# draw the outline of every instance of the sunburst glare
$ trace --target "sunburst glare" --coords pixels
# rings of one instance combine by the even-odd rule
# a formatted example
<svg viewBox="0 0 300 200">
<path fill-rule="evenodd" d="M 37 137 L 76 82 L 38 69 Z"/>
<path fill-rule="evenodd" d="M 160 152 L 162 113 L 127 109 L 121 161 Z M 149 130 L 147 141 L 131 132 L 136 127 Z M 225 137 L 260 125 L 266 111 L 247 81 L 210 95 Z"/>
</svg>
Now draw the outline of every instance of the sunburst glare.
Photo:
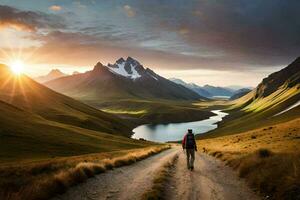
<svg viewBox="0 0 300 200">
<path fill-rule="evenodd" d="M 24 65 L 23 61 L 19 60 L 15 60 L 17 61 L 13 61 L 10 65 L 10 69 L 11 67 L 12 72 L 18 75 L 22 73 L 23 73 L 24 69 Z"/>
</svg>

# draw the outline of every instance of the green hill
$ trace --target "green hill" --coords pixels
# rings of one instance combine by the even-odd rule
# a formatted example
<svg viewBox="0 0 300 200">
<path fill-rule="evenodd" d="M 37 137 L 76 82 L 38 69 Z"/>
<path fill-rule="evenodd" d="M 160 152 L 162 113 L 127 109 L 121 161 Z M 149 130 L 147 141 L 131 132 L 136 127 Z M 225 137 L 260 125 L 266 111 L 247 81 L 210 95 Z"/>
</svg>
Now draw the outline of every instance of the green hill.
<svg viewBox="0 0 300 200">
<path fill-rule="evenodd" d="M 105 113 L 73 99 L 53 91 L 46 87 L 34 81 L 25 75 L 17 76 L 13 75 L 7 67 L 3 65 L 0 65 L 0 83 L 2 83 L 0 90 L 0 100 L 6 102 L 30 112 L 41 116 L 46 119 L 53 121 L 64 123 L 88 129 L 123 135 L 129 135 L 132 127 L 126 122 L 113 115 Z"/>
<path fill-rule="evenodd" d="M 144 147 L 150 144 L 146 142 L 141 142 L 117 135 L 127 135 L 130 129 L 124 121 L 113 115 L 102 112 L 70 98 L 55 92 L 35 82 L 29 78 L 23 75 L 19 76 L 12 75 L 7 66 L 1 65 L 0 72 L 0 113 L 0 163 L 20 161 L 27 161 L 48 159 L 56 157 L 80 155 L 90 153 L 103 152 Z"/>
</svg>

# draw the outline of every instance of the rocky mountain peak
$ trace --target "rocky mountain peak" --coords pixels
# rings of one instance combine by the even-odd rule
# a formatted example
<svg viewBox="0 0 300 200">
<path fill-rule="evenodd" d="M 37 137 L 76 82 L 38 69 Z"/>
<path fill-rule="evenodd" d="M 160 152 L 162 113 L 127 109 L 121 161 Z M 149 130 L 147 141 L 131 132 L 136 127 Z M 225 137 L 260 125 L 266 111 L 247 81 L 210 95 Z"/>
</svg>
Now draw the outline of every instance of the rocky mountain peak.
<svg viewBox="0 0 300 200">
<path fill-rule="evenodd" d="M 135 65 L 140 65 L 140 63 L 136 60 L 129 56 L 128 58 L 127 56 L 126 63 L 127 63 Z"/>
<path fill-rule="evenodd" d="M 97 71 L 101 70 L 102 67 L 103 69 L 104 65 L 100 62 L 98 62 L 94 67 L 93 71 Z"/>
<path fill-rule="evenodd" d="M 136 60 L 131 57 L 127 57 L 126 61 L 122 58 L 118 59 L 115 63 L 116 64 L 108 64 L 107 68 L 113 73 L 127 78 L 134 79 L 134 80 L 138 78 L 142 77 L 142 75 L 145 70 L 143 66 Z"/>
<path fill-rule="evenodd" d="M 116 62 L 117 64 L 121 64 L 121 63 L 125 62 L 124 58 L 120 57 L 122 58 L 119 58 Z"/>
</svg>

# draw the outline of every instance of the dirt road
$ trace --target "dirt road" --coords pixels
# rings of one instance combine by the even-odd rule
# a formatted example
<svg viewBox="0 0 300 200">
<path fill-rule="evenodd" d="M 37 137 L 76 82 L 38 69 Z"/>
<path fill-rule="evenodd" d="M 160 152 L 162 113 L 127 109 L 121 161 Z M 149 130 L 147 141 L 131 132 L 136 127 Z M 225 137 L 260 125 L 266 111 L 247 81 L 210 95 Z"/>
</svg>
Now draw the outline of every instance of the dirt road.
<svg viewBox="0 0 300 200">
<path fill-rule="evenodd" d="M 249 189 L 244 181 L 238 178 L 236 173 L 226 166 L 220 161 L 216 159 L 205 154 L 196 154 L 195 163 L 195 168 L 193 172 L 188 171 L 186 165 L 186 157 L 182 151 L 179 156 L 179 159 L 173 175 L 171 183 L 167 189 L 167 199 L 178 200 L 182 199 L 193 200 L 256 200 L 261 198 L 257 196 Z"/>
<path fill-rule="evenodd" d="M 192 173 L 186 169 L 186 163 L 185 156 L 182 150 L 178 148 L 173 148 L 132 165 L 123 167 L 106 172 L 88 180 L 87 182 L 72 188 L 66 194 L 53 198 L 56 200 L 85 200 L 120 199 L 126 199 L 131 200 L 140 199 L 145 191 L 151 189 L 154 177 L 159 171 L 165 163 L 178 153 L 179 158 L 173 171 L 171 181 L 165 193 L 167 199 L 178 200 L 235 200 L 254 200 L 259 199 L 233 171 L 221 162 L 212 157 L 202 154 L 196 154 L 195 169 Z"/>
</svg>

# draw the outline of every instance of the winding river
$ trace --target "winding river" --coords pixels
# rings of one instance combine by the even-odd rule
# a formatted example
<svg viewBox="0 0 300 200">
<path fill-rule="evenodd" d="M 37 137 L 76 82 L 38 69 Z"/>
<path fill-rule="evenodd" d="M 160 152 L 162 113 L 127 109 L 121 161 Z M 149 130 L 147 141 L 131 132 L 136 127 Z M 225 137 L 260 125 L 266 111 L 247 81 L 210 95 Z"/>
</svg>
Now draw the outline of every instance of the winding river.
<svg viewBox="0 0 300 200">
<path fill-rule="evenodd" d="M 134 133 L 132 137 L 133 138 L 137 139 L 142 138 L 151 141 L 159 142 L 176 141 L 181 140 L 186 132 L 187 132 L 187 129 L 193 129 L 194 134 L 199 134 L 207 132 L 216 128 L 217 128 L 217 124 L 215 123 L 222 121 L 223 117 L 224 117 L 228 114 L 219 110 L 212 110 L 211 112 L 215 114 L 217 114 L 216 115 L 204 120 L 192 122 L 180 123 L 159 124 L 153 125 L 149 124 L 147 125 L 143 125 L 136 127 L 133 131 Z"/>
</svg>

